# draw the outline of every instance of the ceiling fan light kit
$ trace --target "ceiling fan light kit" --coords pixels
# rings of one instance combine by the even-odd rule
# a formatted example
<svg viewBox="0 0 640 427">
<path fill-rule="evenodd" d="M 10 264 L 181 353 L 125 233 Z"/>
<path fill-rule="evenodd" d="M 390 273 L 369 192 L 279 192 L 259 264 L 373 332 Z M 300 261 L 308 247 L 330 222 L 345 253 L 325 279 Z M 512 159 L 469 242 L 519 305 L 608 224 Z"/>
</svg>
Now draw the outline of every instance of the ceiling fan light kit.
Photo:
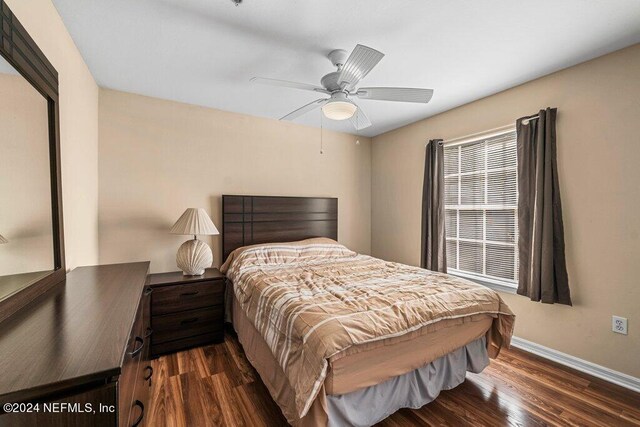
<svg viewBox="0 0 640 427">
<path fill-rule="evenodd" d="M 433 89 L 390 87 L 373 87 L 356 89 L 356 85 L 375 67 L 384 56 L 381 52 L 369 47 L 358 44 L 348 56 L 345 50 L 337 49 L 330 52 L 327 56 L 337 70 L 322 77 L 320 86 L 275 79 L 255 77 L 250 82 L 274 86 L 285 87 L 316 92 L 331 96 L 327 98 L 321 98 L 311 102 L 284 116 L 279 120 L 293 120 L 321 106 L 323 116 L 333 120 L 345 120 L 349 119 L 356 130 L 364 129 L 372 125 L 371 121 L 358 105 L 350 99 L 354 97 L 365 99 L 387 101 L 420 103 L 425 104 L 429 102 L 433 94 Z"/>
<path fill-rule="evenodd" d="M 343 93 L 342 97 L 333 97 L 327 102 L 322 106 L 322 111 L 325 117 L 332 120 L 344 120 L 349 119 L 353 117 L 358 107 L 353 103 L 348 100 Z"/>
</svg>

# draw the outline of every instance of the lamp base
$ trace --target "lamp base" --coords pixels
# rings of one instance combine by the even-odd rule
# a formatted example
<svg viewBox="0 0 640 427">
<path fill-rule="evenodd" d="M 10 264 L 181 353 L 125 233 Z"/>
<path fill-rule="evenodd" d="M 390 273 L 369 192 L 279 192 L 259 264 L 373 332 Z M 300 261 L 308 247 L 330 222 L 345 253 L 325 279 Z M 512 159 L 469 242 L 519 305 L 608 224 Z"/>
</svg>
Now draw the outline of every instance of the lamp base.
<svg viewBox="0 0 640 427">
<path fill-rule="evenodd" d="M 181 245 L 177 253 L 176 258 L 177 266 L 182 270 L 184 275 L 191 275 L 198 276 L 204 274 L 206 268 L 212 267 L 213 259 L 211 248 L 205 243 L 197 239 L 193 239 L 185 242 Z"/>
</svg>

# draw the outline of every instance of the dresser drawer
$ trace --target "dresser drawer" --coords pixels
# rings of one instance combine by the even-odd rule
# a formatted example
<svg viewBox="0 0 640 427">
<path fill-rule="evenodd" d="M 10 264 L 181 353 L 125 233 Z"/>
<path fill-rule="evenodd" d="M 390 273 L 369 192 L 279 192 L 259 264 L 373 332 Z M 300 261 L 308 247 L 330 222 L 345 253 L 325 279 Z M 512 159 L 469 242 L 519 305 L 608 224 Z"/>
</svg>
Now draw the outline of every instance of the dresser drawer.
<svg viewBox="0 0 640 427">
<path fill-rule="evenodd" d="M 187 349 L 193 347 L 212 343 L 213 342 L 219 342 L 223 341 L 224 335 L 223 331 L 221 328 L 220 331 L 208 333 L 187 338 L 156 344 L 155 341 L 152 345 L 152 354 L 156 357 L 162 354 L 170 353 Z"/>
<path fill-rule="evenodd" d="M 214 280 L 188 284 L 183 284 L 172 286 L 164 286 L 154 288 L 152 296 L 152 307 L 151 311 L 153 316 L 167 314 L 215 305 L 222 305 L 224 296 L 224 280 Z"/>
<path fill-rule="evenodd" d="M 202 334 L 221 331 L 223 327 L 224 305 L 220 305 L 211 307 L 158 316 L 152 317 L 153 339 L 154 344 L 156 344 Z"/>
</svg>

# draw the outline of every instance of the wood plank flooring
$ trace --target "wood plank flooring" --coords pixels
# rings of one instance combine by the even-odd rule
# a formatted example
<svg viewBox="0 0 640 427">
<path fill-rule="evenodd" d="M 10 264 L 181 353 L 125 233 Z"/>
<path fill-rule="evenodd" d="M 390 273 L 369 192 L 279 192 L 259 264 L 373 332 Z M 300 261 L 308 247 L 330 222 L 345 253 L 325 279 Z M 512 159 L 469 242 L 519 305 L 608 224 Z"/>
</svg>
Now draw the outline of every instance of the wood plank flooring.
<svg viewBox="0 0 640 427">
<path fill-rule="evenodd" d="M 402 409 L 378 424 L 385 427 L 414 426 L 617 426 L 640 426 L 640 395 L 622 388 L 516 349 L 505 351 L 481 374 L 468 374 L 466 382 L 454 389 L 442 392 L 438 399 L 418 410 Z M 194 349 L 161 357 L 153 362 L 154 380 L 147 424 L 154 427 L 169 426 L 287 426 L 286 421 L 257 374 L 246 359 L 239 343 L 233 335 L 227 334 L 224 343 Z"/>
</svg>

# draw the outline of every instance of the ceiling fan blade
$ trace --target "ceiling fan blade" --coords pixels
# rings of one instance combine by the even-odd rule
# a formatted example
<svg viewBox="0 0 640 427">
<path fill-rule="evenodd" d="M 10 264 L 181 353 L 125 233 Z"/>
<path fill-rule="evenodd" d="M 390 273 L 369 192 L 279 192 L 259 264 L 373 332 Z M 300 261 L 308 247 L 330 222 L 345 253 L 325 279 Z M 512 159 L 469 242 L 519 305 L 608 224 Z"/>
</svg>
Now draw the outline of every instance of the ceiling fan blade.
<svg viewBox="0 0 640 427">
<path fill-rule="evenodd" d="M 314 101 L 301 107 L 282 117 L 280 120 L 293 120 L 300 116 L 301 116 L 325 104 L 329 100 L 322 98 Z"/>
<path fill-rule="evenodd" d="M 368 88 L 359 88 L 355 95 L 362 99 L 366 99 L 403 102 L 428 103 L 431 99 L 434 91 L 432 89 L 410 88 L 386 87 L 372 87 Z"/>
<path fill-rule="evenodd" d="M 384 54 L 372 48 L 358 44 L 351 53 L 344 65 L 343 65 L 338 78 L 338 83 L 344 88 L 351 89 L 375 67 L 384 56 Z"/>
<path fill-rule="evenodd" d="M 322 87 L 309 84 L 295 82 L 275 79 L 256 77 L 250 78 L 250 82 L 260 84 L 274 86 L 291 88 L 305 90 L 314 91 L 324 93 L 331 93 Z"/>
<path fill-rule="evenodd" d="M 349 119 L 357 131 L 370 127 L 372 124 L 370 120 L 359 105 L 357 105 L 357 109 L 354 115 Z"/>
</svg>

